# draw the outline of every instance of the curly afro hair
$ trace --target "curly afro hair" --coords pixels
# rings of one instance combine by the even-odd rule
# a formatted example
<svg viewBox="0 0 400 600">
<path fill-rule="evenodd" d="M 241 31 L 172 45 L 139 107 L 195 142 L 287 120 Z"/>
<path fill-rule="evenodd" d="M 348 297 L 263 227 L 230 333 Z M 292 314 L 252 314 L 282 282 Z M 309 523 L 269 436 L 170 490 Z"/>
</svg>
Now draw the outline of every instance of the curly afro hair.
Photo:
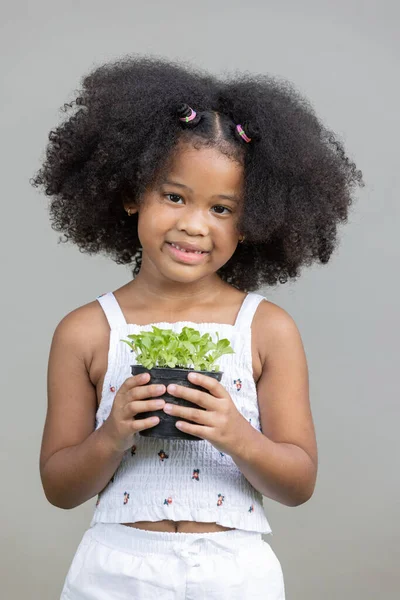
<svg viewBox="0 0 400 600">
<path fill-rule="evenodd" d="M 53 229 L 64 233 L 65 241 L 72 240 L 84 253 L 104 252 L 119 264 L 134 264 L 133 277 L 140 271 L 141 249 L 137 233 L 137 215 L 129 218 L 122 203 L 128 198 L 140 201 L 141 194 L 166 167 L 180 140 L 214 146 L 244 166 L 244 209 L 237 228 L 246 238 L 218 273 L 221 278 L 241 290 L 248 291 L 298 278 L 302 265 L 310 265 L 315 261 L 327 263 L 337 244 L 337 223 L 346 222 L 355 185 L 363 186 L 362 174 L 346 156 L 342 143 L 318 119 L 308 101 L 299 94 L 289 82 L 271 76 L 240 73 L 219 78 L 187 64 L 159 58 L 133 55 L 98 67 L 84 78 L 79 96 L 72 102 L 63 106 L 68 117 L 50 133 L 44 162 L 31 183 L 36 187 L 41 187 L 50 199 L 50 215 Z M 187 112 L 187 104 L 197 112 L 196 120 L 185 123 L 178 118 Z M 238 133 L 236 124 L 240 124 L 251 142 L 247 143 Z"/>
</svg>

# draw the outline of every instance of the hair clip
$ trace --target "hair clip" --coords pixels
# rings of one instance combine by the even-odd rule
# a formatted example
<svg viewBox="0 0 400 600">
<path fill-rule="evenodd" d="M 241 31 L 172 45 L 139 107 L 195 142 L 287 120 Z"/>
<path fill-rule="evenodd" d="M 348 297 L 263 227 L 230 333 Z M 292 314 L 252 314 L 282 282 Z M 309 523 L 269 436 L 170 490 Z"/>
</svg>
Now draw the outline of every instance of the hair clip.
<svg viewBox="0 0 400 600">
<path fill-rule="evenodd" d="M 239 124 L 235 126 L 239 134 L 247 143 L 251 142 L 251 138 L 248 137 L 244 131 L 241 125 Z"/>
</svg>

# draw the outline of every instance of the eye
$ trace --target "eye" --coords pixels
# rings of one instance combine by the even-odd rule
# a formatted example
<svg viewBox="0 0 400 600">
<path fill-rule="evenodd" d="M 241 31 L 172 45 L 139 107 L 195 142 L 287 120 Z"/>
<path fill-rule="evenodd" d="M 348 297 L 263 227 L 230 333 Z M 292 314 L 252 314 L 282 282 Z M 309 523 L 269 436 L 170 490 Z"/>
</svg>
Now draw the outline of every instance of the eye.
<svg viewBox="0 0 400 600">
<path fill-rule="evenodd" d="M 165 194 L 165 198 L 166 196 L 171 202 L 176 203 L 176 199 L 181 200 L 182 200 L 182 197 L 176 194 L 170 193 L 169 194 Z"/>
<path fill-rule="evenodd" d="M 218 213 L 217 211 L 216 214 L 221 215 L 226 215 L 232 213 L 232 211 L 230 208 L 220 205 L 216 205 L 211 208 L 215 209 L 218 209 Z M 180 200 L 184 201 L 184 200 L 180 195 L 172 193 L 167 193 L 169 194 L 164 194 L 165 197 L 173 203 L 177 204 Z"/>
<path fill-rule="evenodd" d="M 228 213 L 221 212 L 217 212 L 217 214 L 222 215 L 232 213 L 232 210 L 230 208 L 223 206 L 219 205 L 217 205 L 212 208 L 214 209 L 222 209 L 224 211 L 228 211 Z"/>
</svg>

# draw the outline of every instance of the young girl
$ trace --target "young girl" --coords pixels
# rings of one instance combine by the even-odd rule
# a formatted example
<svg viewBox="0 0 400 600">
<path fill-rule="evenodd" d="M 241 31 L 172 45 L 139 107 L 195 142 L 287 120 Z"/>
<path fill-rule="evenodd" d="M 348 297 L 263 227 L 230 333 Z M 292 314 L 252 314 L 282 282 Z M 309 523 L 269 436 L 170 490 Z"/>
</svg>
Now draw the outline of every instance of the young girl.
<svg viewBox="0 0 400 600">
<path fill-rule="evenodd" d="M 272 533 L 263 508 L 263 495 L 287 506 L 299 506 L 313 495 L 317 473 L 317 448 L 309 400 L 307 364 L 300 334 L 289 314 L 254 290 L 298 277 L 301 267 L 317 260 L 326 264 L 335 248 L 337 224 L 346 220 L 354 186 L 363 184 L 361 174 L 346 156 L 340 142 L 318 120 L 309 104 L 286 82 L 263 76 L 239 75 L 223 80 L 180 64 L 147 57 L 132 57 L 99 67 L 84 79 L 81 95 L 65 108 L 74 113 L 51 133 L 45 162 L 32 182 L 51 197 L 50 211 L 54 228 L 87 252 L 106 252 L 118 263 L 134 263 L 133 280 L 66 315 L 56 328 L 50 352 L 48 376 L 48 409 L 41 450 L 40 469 L 45 495 L 52 504 L 67 510 L 98 496 L 93 518 L 72 561 L 61 596 L 62 600 L 163 599 L 247 599 L 282 600 L 285 596 L 281 564 L 262 534 Z M 205 391 L 168 385 L 169 394 L 192 401 L 198 408 L 177 407 L 159 398 L 167 387 L 150 384 L 148 374 L 132 377 L 129 366 L 136 361 L 128 346 L 121 341 L 131 333 L 151 330 L 153 324 L 180 332 L 185 325 L 229 339 L 235 353 L 220 358 L 221 383 L 206 375 L 188 376 Z M 157 425 L 159 418 L 134 418 L 142 412 L 157 409 L 189 421 L 175 424 L 178 430 L 200 437 L 200 441 L 143 437 L 138 433 Z"/>
</svg>

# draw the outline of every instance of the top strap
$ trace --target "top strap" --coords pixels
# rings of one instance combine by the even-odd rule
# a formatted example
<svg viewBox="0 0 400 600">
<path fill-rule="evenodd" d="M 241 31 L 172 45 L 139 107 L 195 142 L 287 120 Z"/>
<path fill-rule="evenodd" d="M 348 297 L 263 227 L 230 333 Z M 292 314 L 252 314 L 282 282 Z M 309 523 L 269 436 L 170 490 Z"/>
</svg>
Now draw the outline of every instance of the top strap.
<svg viewBox="0 0 400 600">
<path fill-rule="evenodd" d="M 114 329 L 120 327 L 126 326 L 127 324 L 126 320 L 123 314 L 119 304 L 112 292 L 108 292 L 96 298 L 100 304 L 104 312 L 110 326 L 110 329 Z"/>
<path fill-rule="evenodd" d="M 252 292 L 249 292 L 245 298 L 240 309 L 235 322 L 235 327 L 243 330 L 251 328 L 252 321 L 257 308 L 261 301 L 267 299 L 263 296 Z"/>
</svg>

